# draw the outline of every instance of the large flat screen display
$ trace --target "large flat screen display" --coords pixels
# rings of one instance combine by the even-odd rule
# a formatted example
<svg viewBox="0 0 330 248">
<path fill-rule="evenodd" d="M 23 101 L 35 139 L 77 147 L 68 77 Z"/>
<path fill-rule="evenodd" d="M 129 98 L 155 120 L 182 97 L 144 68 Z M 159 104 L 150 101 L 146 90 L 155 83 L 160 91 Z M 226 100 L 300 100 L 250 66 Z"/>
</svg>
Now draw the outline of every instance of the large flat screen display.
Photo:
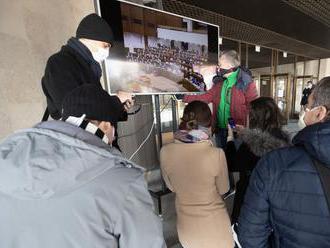
<svg viewBox="0 0 330 248">
<path fill-rule="evenodd" d="M 203 92 L 211 86 L 211 80 L 207 80 L 196 68 L 207 66 L 216 66 L 218 62 L 218 47 L 219 27 L 214 25 L 143 6 L 124 1 L 114 0 L 98 0 L 97 5 L 99 14 L 107 21 L 112 28 L 115 41 L 110 50 L 110 56 L 105 62 L 105 69 L 104 78 L 110 94 L 114 94 L 118 91 L 125 91 L 137 94 L 159 94 L 192 93 Z"/>
</svg>

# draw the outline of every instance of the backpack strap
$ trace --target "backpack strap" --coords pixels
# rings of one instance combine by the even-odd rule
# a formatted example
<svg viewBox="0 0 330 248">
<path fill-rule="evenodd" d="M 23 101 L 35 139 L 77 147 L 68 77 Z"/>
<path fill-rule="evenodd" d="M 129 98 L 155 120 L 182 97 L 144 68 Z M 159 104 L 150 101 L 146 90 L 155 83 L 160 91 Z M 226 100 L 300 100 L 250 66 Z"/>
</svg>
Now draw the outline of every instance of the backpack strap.
<svg viewBox="0 0 330 248">
<path fill-rule="evenodd" d="M 44 122 L 42 121 L 47 121 L 48 120 L 50 113 L 49 115 L 49 111 L 47 107 L 46 108 L 44 114 L 41 121 Z"/>
<path fill-rule="evenodd" d="M 321 183 L 326 199 L 329 210 L 330 213 L 330 168 L 324 164 L 317 160 L 313 159 L 313 163 L 319 175 Z"/>
</svg>

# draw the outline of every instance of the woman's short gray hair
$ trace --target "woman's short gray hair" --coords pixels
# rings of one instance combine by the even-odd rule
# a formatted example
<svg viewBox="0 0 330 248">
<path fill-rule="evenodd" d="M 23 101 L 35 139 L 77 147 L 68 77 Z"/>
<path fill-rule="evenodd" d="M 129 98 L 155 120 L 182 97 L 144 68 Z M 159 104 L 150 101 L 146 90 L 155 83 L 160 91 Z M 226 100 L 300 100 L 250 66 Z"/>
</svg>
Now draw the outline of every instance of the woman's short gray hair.
<svg viewBox="0 0 330 248">
<path fill-rule="evenodd" d="M 234 50 L 224 50 L 226 51 L 222 51 L 220 55 L 220 59 L 221 57 L 225 57 L 228 62 L 234 67 L 238 67 L 240 64 L 240 57 L 238 53 Z"/>
</svg>

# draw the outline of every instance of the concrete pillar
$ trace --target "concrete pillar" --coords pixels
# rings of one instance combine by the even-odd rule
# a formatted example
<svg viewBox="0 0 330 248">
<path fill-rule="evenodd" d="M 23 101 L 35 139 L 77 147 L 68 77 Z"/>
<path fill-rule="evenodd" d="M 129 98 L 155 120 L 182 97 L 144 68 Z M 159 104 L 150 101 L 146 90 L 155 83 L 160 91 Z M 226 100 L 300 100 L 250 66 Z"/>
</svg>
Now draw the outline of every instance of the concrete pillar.
<svg viewBox="0 0 330 248">
<path fill-rule="evenodd" d="M 46 105 L 44 96 L 41 89 L 41 80 L 47 59 L 50 55 L 59 50 L 62 45 L 73 35 L 80 20 L 87 14 L 94 12 L 94 8 L 93 1 L 87 0 L 52 0 L 48 1 L 40 0 L 20 0 L 16 1 L 0 0 L 0 108 L 0 140 L 17 129 L 30 127 L 41 120 L 42 115 Z"/>
</svg>

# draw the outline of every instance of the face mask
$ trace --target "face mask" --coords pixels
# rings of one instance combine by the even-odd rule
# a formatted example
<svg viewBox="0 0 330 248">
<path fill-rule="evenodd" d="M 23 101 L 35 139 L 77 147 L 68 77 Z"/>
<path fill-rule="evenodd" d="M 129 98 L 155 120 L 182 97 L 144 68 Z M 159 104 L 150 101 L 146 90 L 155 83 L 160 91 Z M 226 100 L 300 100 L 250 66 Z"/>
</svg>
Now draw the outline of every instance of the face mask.
<svg viewBox="0 0 330 248">
<path fill-rule="evenodd" d="M 237 67 L 233 67 L 235 68 L 226 69 L 220 68 L 217 73 L 217 75 L 223 78 L 225 78 L 225 75 L 232 72 L 237 70 Z"/>
<path fill-rule="evenodd" d="M 298 125 L 300 129 L 302 129 L 306 127 L 306 122 L 305 124 L 304 118 L 306 113 L 305 110 L 302 110 L 302 111 L 299 116 L 299 118 Z"/>
<path fill-rule="evenodd" d="M 318 106 L 310 110 L 311 109 L 306 108 L 306 112 L 304 109 L 299 116 L 298 126 L 302 129 L 306 127 L 307 126 L 304 119 L 307 112 L 311 112 L 318 108 Z"/>
<path fill-rule="evenodd" d="M 109 48 L 97 48 L 99 49 L 96 52 L 92 52 L 92 55 L 95 61 L 100 62 L 106 59 L 109 55 Z"/>
</svg>

